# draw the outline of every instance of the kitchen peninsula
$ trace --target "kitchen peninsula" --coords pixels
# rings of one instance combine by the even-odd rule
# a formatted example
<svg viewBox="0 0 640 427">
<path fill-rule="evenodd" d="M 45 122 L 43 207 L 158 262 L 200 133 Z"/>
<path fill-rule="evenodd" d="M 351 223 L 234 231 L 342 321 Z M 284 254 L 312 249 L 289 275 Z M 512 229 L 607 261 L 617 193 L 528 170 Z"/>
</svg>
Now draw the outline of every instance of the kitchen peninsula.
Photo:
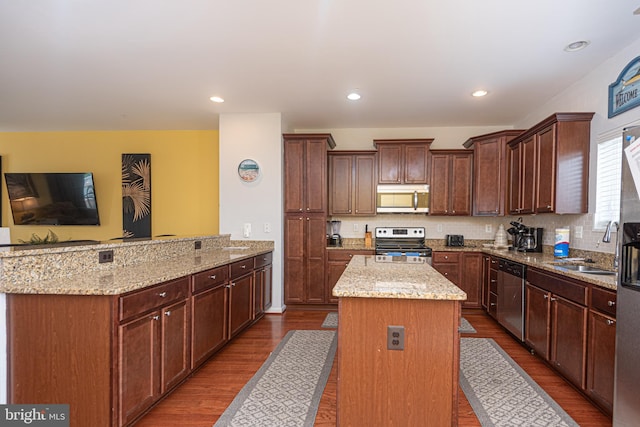
<svg viewBox="0 0 640 427">
<path fill-rule="evenodd" d="M 339 298 L 337 420 L 339 425 L 424 425 L 456 425 L 459 365 L 459 331 L 461 303 L 466 299 L 466 294 L 425 262 L 417 263 L 390 261 L 390 257 L 355 255 L 333 290 L 333 295 Z"/>
<path fill-rule="evenodd" d="M 0 253 L 0 292 L 7 293 L 7 323 L 9 403 L 69 403 L 72 426 L 110 427 L 131 425 L 153 405 L 172 390 L 236 335 L 259 319 L 270 304 L 273 241 L 231 241 L 229 235 L 222 235 L 23 250 Z M 105 252 L 113 262 L 103 263 Z"/>
</svg>

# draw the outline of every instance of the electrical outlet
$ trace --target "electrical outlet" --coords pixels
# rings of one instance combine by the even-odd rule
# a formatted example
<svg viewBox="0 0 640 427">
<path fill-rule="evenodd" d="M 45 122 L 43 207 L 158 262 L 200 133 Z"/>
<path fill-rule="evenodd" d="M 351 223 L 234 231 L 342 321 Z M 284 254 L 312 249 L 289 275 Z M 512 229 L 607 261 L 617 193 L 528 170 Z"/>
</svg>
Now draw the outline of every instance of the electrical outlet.
<svg viewBox="0 0 640 427">
<path fill-rule="evenodd" d="M 358 232 L 360 228 L 359 224 L 358 223 L 354 223 L 353 226 L 353 230 L 354 232 Z"/>
<path fill-rule="evenodd" d="M 485 227 L 485 232 L 488 233 L 492 233 L 492 225 L 490 224 L 486 224 Z"/>
<path fill-rule="evenodd" d="M 251 236 L 251 223 L 245 223 L 243 227 L 243 237 L 248 238 Z"/>
<path fill-rule="evenodd" d="M 443 231 L 443 227 L 442 224 L 437 224 L 437 232 L 441 232 Z"/>
<path fill-rule="evenodd" d="M 106 250 L 104 251 L 99 251 L 99 263 L 109 263 L 113 262 L 114 259 L 113 250 Z"/>
<path fill-rule="evenodd" d="M 574 237 L 580 239 L 584 238 L 583 237 L 583 226 L 575 226 L 574 229 Z"/>
<path fill-rule="evenodd" d="M 264 233 L 270 233 L 271 231 L 271 227 L 270 223 L 264 223 L 263 227 L 264 227 L 263 229 Z"/>
<path fill-rule="evenodd" d="M 393 326 L 389 325 L 387 329 L 387 346 L 388 350 L 404 350 L 405 341 L 404 339 L 405 335 L 405 331 L 404 326 Z"/>
<path fill-rule="evenodd" d="M 195 240 L 194 245 L 195 250 L 197 250 L 201 249 L 202 245 L 202 242 L 200 241 L 196 241 Z"/>
</svg>

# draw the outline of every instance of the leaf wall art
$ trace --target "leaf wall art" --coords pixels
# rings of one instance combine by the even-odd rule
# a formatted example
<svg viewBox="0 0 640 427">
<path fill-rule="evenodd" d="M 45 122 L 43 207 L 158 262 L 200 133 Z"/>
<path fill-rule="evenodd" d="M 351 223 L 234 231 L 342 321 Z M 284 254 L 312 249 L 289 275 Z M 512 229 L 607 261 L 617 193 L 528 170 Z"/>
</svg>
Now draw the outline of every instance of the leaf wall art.
<svg viewBox="0 0 640 427">
<path fill-rule="evenodd" d="M 150 154 L 122 154 L 122 179 L 123 233 L 122 237 L 126 239 L 137 238 L 146 238 L 151 237 L 151 171 Z"/>
</svg>

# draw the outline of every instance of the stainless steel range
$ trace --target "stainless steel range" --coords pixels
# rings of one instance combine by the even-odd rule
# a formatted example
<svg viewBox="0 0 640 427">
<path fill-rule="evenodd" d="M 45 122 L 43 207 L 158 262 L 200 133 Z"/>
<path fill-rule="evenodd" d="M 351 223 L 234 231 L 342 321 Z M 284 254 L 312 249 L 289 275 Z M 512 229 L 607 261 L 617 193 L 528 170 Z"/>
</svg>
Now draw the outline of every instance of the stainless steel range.
<svg viewBox="0 0 640 427">
<path fill-rule="evenodd" d="M 431 264 L 432 249 L 425 245 L 425 227 L 377 227 L 375 230 L 375 246 L 376 260 L 380 262 L 389 262 L 401 260 L 406 262 L 427 263 Z"/>
</svg>

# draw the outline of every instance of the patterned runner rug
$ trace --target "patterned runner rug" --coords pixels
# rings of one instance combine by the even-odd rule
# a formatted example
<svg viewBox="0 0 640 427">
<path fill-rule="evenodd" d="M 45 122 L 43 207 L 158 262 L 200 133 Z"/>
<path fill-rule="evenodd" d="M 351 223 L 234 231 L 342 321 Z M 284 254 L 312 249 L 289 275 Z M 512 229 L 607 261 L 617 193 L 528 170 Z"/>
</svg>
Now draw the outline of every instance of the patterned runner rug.
<svg viewBox="0 0 640 427">
<path fill-rule="evenodd" d="M 493 339 L 483 338 L 461 338 L 460 384 L 463 391 L 483 427 L 490 426 L 518 427 L 537 426 L 565 426 L 578 427 L 574 420 L 504 352 Z"/>
<path fill-rule="evenodd" d="M 475 333 L 477 332 L 473 326 L 472 326 L 468 320 L 463 317 L 461 317 L 461 324 L 459 328 L 459 332 L 462 333 Z"/>
<path fill-rule="evenodd" d="M 321 397 L 331 370 L 337 346 L 336 331 L 306 330 L 289 331 L 255 375 L 243 388 L 213 427 L 240 426 L 266 426 L 309 427 L 313 426 Z"/>
<path fill-rule="evenodd" d="M 321 326 L 323 328 L 337 328 L 338 324 L 338 313 L 336 312 L 331 312 L 329 313 L 328 313 L 323 322 Z"/>
</svg>

